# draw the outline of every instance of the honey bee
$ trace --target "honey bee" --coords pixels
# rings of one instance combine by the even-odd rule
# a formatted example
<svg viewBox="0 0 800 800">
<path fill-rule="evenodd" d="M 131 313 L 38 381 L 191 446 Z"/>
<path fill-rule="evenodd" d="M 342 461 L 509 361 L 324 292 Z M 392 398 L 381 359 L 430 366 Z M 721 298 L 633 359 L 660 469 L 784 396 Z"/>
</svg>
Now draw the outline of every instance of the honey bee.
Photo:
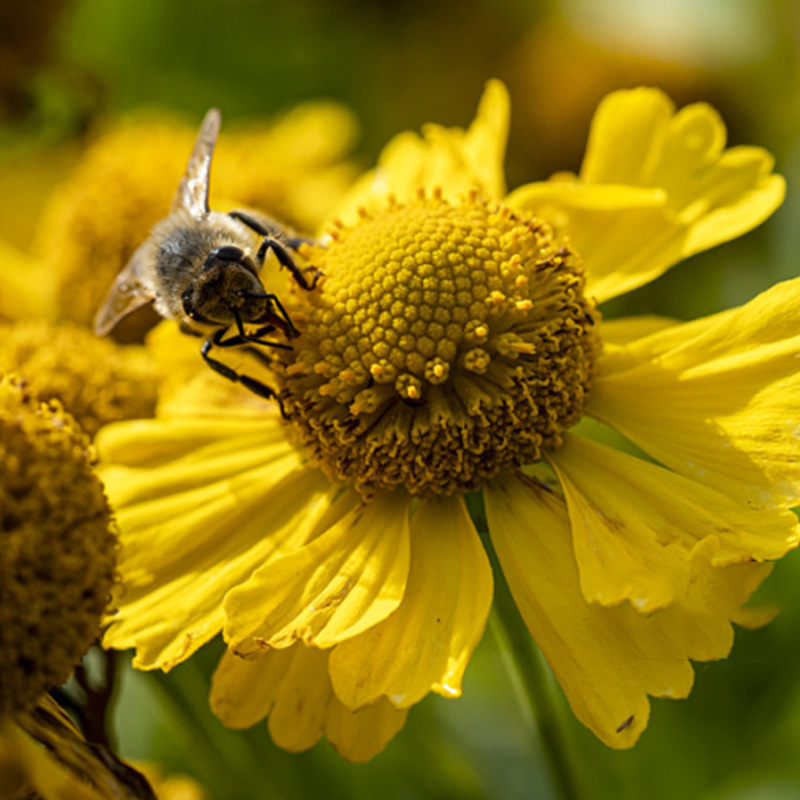
<svg viewBox="0 0 800 800">
<path fill-rule="evenodd" d="M 220 111 L 211 108 L 205 116 L 168 216 L 155 225 L 147 239 L 140 245 L 116 279 L 94 320 L 96 334 L 107 335 L 122 319 L 150 303 L 162 317 L 179 321 L 182 331 L 206 338 L 200 352 L 207 365 L 219 374 L 261 396 L 280 400 L 272 389 L 260 381 L 240 373 L 210 355 L 212 348 L 246 346 L 258 355 L 252 344 L 291 350 L 290 345 L 264 337 L 279 331 L 288 341 L 299 335 L 278 296 L 266 291 L 258 275 L 270 250 L 304 290 L 313 289 L 320 274 L 315 271 L 310 282 L 291 254 L 306 240 L 260 212 L 234 210 L 227 214 L 210 210 L 208 203 L 211 162 L 221 123 Z M 244 325 L 258 326 L 249 333 Z"/>
</svg>

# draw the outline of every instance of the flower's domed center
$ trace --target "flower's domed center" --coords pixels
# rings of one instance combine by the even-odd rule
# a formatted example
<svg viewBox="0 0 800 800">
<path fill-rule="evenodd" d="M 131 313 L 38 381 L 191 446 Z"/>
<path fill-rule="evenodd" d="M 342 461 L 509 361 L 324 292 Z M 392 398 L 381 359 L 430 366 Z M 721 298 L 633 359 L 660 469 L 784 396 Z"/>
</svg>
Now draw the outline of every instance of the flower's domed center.
<svg viewBox="0 0 800 800">
<path fill-rule="evenodd" d="M 0 714 L 27 709 L 48 689 L 63 682 L 99 632 L 100 618 L 110 594 L 116 556 L 116 538 L 109 528 L 111 513 L 99 480 L 91 471 L 88 439 L 57 403 L 40 403 L 22 384 L 6 377 L 0 377 L 0 580 Z"/>
<path fill-rule="evenodd" d="M 316 291 L 303 294 L 291 313 L 303 334 L 289 354 L 280 379 L 283 399 L 301 440 L 330 475 L 364 490 L 401 485 L 414 494 L 447 493 L 473 488 L 505 466 L 539 460 L 543 449 L 558 446 L 561 432 L 581 418 L 598 343 L 593 305 L 583 297 L 583 276 L 571 251 L 554 243 L 550 229 L 537 219 L 522 219 L 507 208 L 494 206 L 473 195 L 453 206 L 437 195 L 404 205 L 394 204 L 373 216 L 365 214 L 356 226 L 337 230 L 329 247 L 308 254 L 324 275 Z"/>
</svg>

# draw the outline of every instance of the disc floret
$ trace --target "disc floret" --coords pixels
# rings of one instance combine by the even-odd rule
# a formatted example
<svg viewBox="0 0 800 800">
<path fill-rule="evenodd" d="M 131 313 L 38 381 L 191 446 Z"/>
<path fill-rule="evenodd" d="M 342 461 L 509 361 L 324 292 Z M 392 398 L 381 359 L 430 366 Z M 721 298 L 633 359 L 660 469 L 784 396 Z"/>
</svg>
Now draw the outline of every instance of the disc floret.
<svg viewBox="0 0 800 800">
<path fill-rule="evenodd" d="M 312 249 L 309 257 L 325 276 L 316 292 L 306 295 L 308 305 L 292 313 L 302 319 L 303 334 L 282 370 L 283 395 L 300 439 L 333 478 L 352 483 L 363 491 L 401 485 L 414 494 L 450 493 L 475 488 L 505 466 L 539 460 L 543 450 L 559 445 L 561 432 L 579 420 L 586 402 L 598 340 L 594 305 L 583 296 L 583 277 L 576 255 L 563 243 L 556 242 L 548 225 L 472 194 L 459 204 L 421 194 L 407 205 L 393 202 L 376 214 L 363 213 L 354 227 L 337 227 L 327 248 Z"/>
</svg>

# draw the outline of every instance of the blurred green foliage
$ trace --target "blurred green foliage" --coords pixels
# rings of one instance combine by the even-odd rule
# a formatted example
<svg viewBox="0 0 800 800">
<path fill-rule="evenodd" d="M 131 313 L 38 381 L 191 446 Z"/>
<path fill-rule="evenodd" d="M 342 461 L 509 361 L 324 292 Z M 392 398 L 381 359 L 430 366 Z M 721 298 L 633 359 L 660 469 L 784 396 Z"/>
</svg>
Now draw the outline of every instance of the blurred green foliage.
<svg viewBox="0 0 800 800">
<path fill-rule="evenodd" d="M 731 143 L 756 143 L 771 148 L 790 186 L 786 204 L 766 225 L 738 241 L 693 258 L 650 285 L 608 304 L 605 314 L 660 313 L 688 319 L 742 302 L 776 281 L 797 276 L 800 247 L 800 57 L 800 4 L 787 0 L 694 3 L 665 0 L 616 0 L 601 4 L 608 24 L 597 25 L 591 2 L 446 0 L 441 2 L 344 0 L 142 0 L 114 3 L 103 0 L 74 0 L 53 23 L 50 57 L 37 56 L 21 79 L 28 101 L 7 114 L 0 141 L 7 155 L 0 186 L 9 198 L 26 196 L 26 173 L 15 176 L 12 160 L 24 149 L 78 137 L 99 119 L 142 106 L 162 106 L 196 116 L 218 104 L 228 118 L 268 116 L 309 98 L 332 97 L 352 107 L 364 125 L 360 154 L 366 167 L 393 133 L 431 120 L 448 124 L 468 124 L 486 78 L 501 77 L 511 87 L 514 119 L 508 160 L 510 184 L 543 177 L 557 169 L 577 169 L 591 114 L 602 94 L 621 86 L 658 82 L 680 102 L 712 100 L 729 124 Z M 553 792 L 528 713 L 517 699 L 493 637 L 488 633 L 467 671 L 464 698 L 454 702 L 432 696 L 412 711 L 405 729 L 368 765 L 343 763 L 325 742 L 301 756 L 284 753 L 271 744 L 265 724 L 243 733 L 224 729 L 207 708 L 208 680 L 221 650 L 218 641 L 168 675 L 143 674 L 124 668 L 115 713 L 116 731 L 123 757 L 151 760 L 198 777 L 215 800 L 269 798 L 550 798 Z M 695 689 L 687 702 L 655 701 L 649 729 L 632 752 L 609 751 L 571 717 L 556 686 L 570 759 L 583 799 L 783 800 L 800 796 L 800 558 L 796 552 L 779 563 L 757 599 L 784 609 L 763 631 L 739 631 L 733 653 L 725 662 L 698 665 Z M 670 24 L 642 27 L 648 13 Z"/>
</svg>

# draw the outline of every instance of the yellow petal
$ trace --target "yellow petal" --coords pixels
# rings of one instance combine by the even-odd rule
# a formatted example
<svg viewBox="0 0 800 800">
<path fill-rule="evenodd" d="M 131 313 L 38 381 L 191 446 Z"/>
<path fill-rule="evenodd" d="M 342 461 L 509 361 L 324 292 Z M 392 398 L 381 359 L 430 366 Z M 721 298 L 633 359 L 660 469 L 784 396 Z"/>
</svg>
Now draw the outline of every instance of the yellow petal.
<svg viewBox="0 0 800 800">
<path fill-rule="evenodd" d="M 522 187 L 508 196 L 508 205 L 531 212 L 553 225 L 557 233 L 567 237 L 581 258 L 586 276 L 586 293 L 600 303 L 651 281 L 683 258 L 680 226 L 669 218 L 667 197 L 662 190 L 636 187 L 575 184 L 553 182 Z M 606 193 L 604 203 L 599 199 Z"/>
<path fill-rule="evenodd" d="M 381 751 L 389 741 L 404 725 L 408 711 L 395 709 L 384 699 L 355 713 L 346 709 L 335 696 L 328 675 L 328 652 L 303 646 L 298 643 L 288 651 L 292 656 L 291 663 L 281 684 L 268 724 L 273 739 L 278 746 L 295 753 L 308 748 L 324 734 L 342 757 L 350 761 L 365 762 Z"/>
<path fill-rule="evenodd" d="M 632 344 L 623 357 L 601 358 L 589 401 L 588 413 L 616 428 L 664 465 L 756 508 L 784 508 L 800 503 L 800 421 L 797 399 L 800 394 L 800 279 L 777 285 L 745 305 L 704 320 L 677 326 Z"/>
<path fill-rule="evenodd" d="M 460 147 L 463 153 L 456 157 L 465 162 L 471 183 L 465 189 L 476 188 L 489 197 L 499 199 L 506 193 L 503 164 L 509 128 L 510 100 L 506 86 L 499 80 L 491 80 L 487 83 L 474 120 L 462 137 L 457 129 L 452 130 L 434 126 L 425 129 L 425 135 L 434 147 L 439 142 L 445 145 L 449 137 L 452 141 L 452 147 Z M 464 193 L 455 186 L 455 182 L 464 180 L 461 167 L 455 170 L 452 163 L 447 172 L 443 172 L 441 177 L 447 181 L 438 182 L 434 175 L 425 187 L 432 189 L 440 184 L 454 200 Z"/>
<path fill-rule="evenodd" d="M 766 151 L 755 147 L 736 147 L 723 154 L 717 166 L 714 184 L 704 188 L 704 193 L 694 205 L 687 208 L 683 214 L 684 221 L 691 224 L 684 246 L 683 256 L 687 257 L 742 235 L 763 222 L 779 207 L 785 198 L 786 186 L 782 176 L 770 174 L 773 167 L 773 159 Z"/>
<path fill-rule="evenodd" d="M 594 221 L 594 215 L 607 214 L 610 221 L 621 212 L 641 213 L 655 212 L 656 217 L 661 214 L 668 201 L 668 195 L 661 188 L 643 187 L 620 184 L 588 184 L 580 182 L 568 174 L 559 174 L 556 179 L 545 182 L 535 182 L 518 187 L 507 196 L 506 203 L 513 206 L 535 209 L 538 215 L 570 235 L 572 231 L 565 229 L 572 219 L 580 219 L 574 215 L 586 212 L 588 222 Z"/>
<path fill-rule="evenodd" d="M 703 333 L 737 310 L 729 309 L 713 315 L 686 322 L 660 317 L 629 318 L 602 322 L 603 353 L 599 372 L 606 374 L 620 372 L 631 367 L 639 366 L 643 361 L 655 358 L 690 339 Z"/>
<path fill-rule="evenodd" d="M 212 711 L 226 726 L 235 729 L 244 729 L 256 724 L 267 717 L 275 702 L 282 682 L 295 656 L 294 648 L 283 650 L 270 650 L 260 659 L 248 660 L 238 657 L 228 650 L 223 655 L 212 678 L 209 701 Z"/>
<path fill-rule="evenodd" d="M 222 600 L 228 589 L 245 580 L 270 557 L 282 549 L 298 546 L 315 531 L 318 521 L 330 514 L 335 491 L 321 472 L 303 465 L 297 452 L 284 441 L 278 426 L 255 423 L 209 424 L 208 420 L 156 421 L 110 427 L 101 443 L 102 456 L 115 459 L 120 466 L 107 466 L 102 473 L 120 527 L 122 547 L 119 569 L 123 583 L 104 641 L 112 648 L 137 647 L 136 667 L 169 669 L 219 632 L 223 623 Z M 337 505 L 343 514 L 347 504 Z"/>
<path fill-rule="evenodd" d="M 610 747 L 621 748 L 632 747 L 646 726 L 649 716 L 649 696 L 680 698 L 688 695 L 694 678 L 688 658 L 704 660 L 726 656 L 733 640 L 729 621 L 769 570 L 769 565 L 738 565 L 722 568 L 710 567 L 707 552 L 694 560 L 697 570 L 687 602 L 645 617 L 626 604 L 611 608 L 585 602 L 581 592 L 564 501 L 550 490 L 523 477 L 502 476 L 484 490 L 490 533 L 502 568 L 523 618 L 561 685 L 576 716 Z"/>
<path fill-rule="evenodd" d="M 332 695 L 329 679 L 327 675 L 328 653 L 314 648 L 303 646 L 299 644 L 287 651 L 289 658 L 268 721 L 268 727 L 274 742 L 280 747 L 291 752 L 300 752 L 314 745 L 324 733 L 326 712 Z"/>
<path fill-rule="evenodd" d="M 646 284 L 684 258 L 741 235 L 764 221 L 781 204 L 786 190 L 782 177 L 771 174 L 773 159 L 764 149 L 740 146 L 724 151 L 725 127 L 716 112 L 705 104 L 693 104 L 675 114 L 672 103 L 659 90 L 641 89 L 612 93 L 601 103 L 595 116 L 579 181 L 559 181 L 522 187 L 507 198 L 509 204 L 525 208 L 550 221 L 560 233 L 566 235 L 582 257 L 586 271 L 587 293 L 602 301 Z M 606 192 L 606 203 L 597 199 Z"/>
<path fill-rule="evenodd" d="M 588 601 L 612 606 L 628 598 L 639 612 L 650 612 L 685 597 L 693 571 L 691 556 L 699 543 L 710 540 L 705 549 L 713 566 L 779 558 L 800 541 L 798 521 L 792 512 L 767 511 L 748 508 L 722 494 L 661 467 L 581 438 L 566 435 L 564 444 L 549 457 L 563 488 L 569 513 L 582 591 Z"/>
<path fill-rule="evenodd" d="M 383 749 L 385 745 L 403 726 L 408 712 L 395 709 L 384 699 L 357 712 L 350 712 L 334 695 L 328 675 L 328 652 L 298 644 L 283 650 L 268 650 L 262 658 L 247 661 L 226 651 L 212 680 L 211 700 L 212 710 L 228 727 L 241 728 L 252 726 L 269 714 L 269 729 L 276 744 L 294 753 L 310 748 L 324 734 L 343 757 L 354 762 L 367 761 Z"/>
<path fill-rule="evenodd" d="M 184 660 L 221 630 L 223 622 L 223 600 L 229 589 L 247 581 L 253 572 L 281 553 L 299 546 L 308 538 L 335 501 L 327 480 L 318 470 L 300 469 L 283 476 L 280 482 L 267 483 L 271 476 L 267 470 L 252 472 L 248 494 L 240 494 L 230 503 L 225 501 L 205 506 L 195 515 L 179 514 L 166 522 L 167 532 L 153 524 L 141 531 L 134 530 L 136 547 L 131 556 L 131 577 L 128 581 L 124 548 L 121 566 L 123 589 L 117 601 L 117 612 L 108 619 L 109 626 L 104 639 L 106 646 L 118 648 L 137 647 L 134 666 L 144 669 L 159 667 L 165 670 Z M 126 513 L 121 511 L 119 518 L 125 547 Z M 202 503 L 201 496 L 196 496 L 195 503 Z"/>
<path fill-rule="evenodd" d="M 213 677 L 210 698 L 212 710 L 226 726 L 239 729 L 252 726 L 269 716 L 269 729 L 276 744 L 292 752 L 300 752 L 313 746 L 324 733 L 324 721 L 332 694 L 327 673 L 328 653 L 298 645 L 284 650 L 269 650 L 260 659 L 246 660 L 235 655 L 229 650 L 224 654 Z"/>
<path fill-rule="evenodd" d="M 357 209 L 361 206 L 371 210 L 384 205 L 390 194 L 402 202 L 412 199 L 420 187 L 428 191 L 439 188 L 447 199 L 458 202 L 469 189 L 478 189 L 482 194 L 499 199 L 505 192 L 503 165 L 509 120 L 509 100 L 506 88 L 500 81 L 492 80 L 487 83 L 476 117 L 469 129 L 447 128 L 432 124 L 425 126 L 422 138 L 411 132 L 401 133 L 392 139 L 379 157 L 378 166 L 361 178 L 336 207 L 332 216 L 348 223 L 358 219 Z"/>
<path fill-rule="evenodd" d="M 686 324 L 677 320 L 656 316 L 643 316 L 606 321 L 602 320 L 600 329 L 603 346 L 603 371 L 619 371 L 639 364 L 642 357 L 636 355 L 645 347 L 647 342 L 665 342 L 658 352 L 662 352 L 669 337 L 668 330 Z M 635 342 L 636 348 L 631 347 Z M 654 334 L 661 334 L 657 338 Z"/>
<path fill-rule="evenodd" d="M 581 178 L 587 183 L 625 183 L 634 186 L 650 186 L 651 174 L 659 159 L 659 152 L 668 136 L 669 123 L 674 113 L 674 105 L 666 95 L 657 89 L 641 88 L 611 93 L 601 101 L 592 120 L 589 138 L 581 171 Z"/>
<path fill-rule="evenodd" d="M 601 320 L 601 336 L 604 346 L 613 345 L 625 345 L 678 324 L 680 320 L 656 315 L 642 315 L 642 316 L 622 318 L 611 320 Z"/>
<path fill-rule="evenodd" d="M 424 501 L 411 520 L 411 564 L 406 592 L 400 607 L 385 620 L 364 633 L 337 646 L 330 657 L 331 680 L 337 695 L 348 708 L 357 709 L 386 695 L 396 707 L 405 708 L 417 703 L 431 690 L 450 698 L 460 696 L 462 677 L 468 661 L 482 634 L 491 604 L 493 585 L 491 568 L 478 535 L 460 497 Z"/>
<path fill-rule="evenodd" d="M 379 753 L 404 725 L 408 714 L 408 709 L 396 709 L 385 697 L 355 712 L 349 710 L 333 695 L 329 705 L 325 721 L 326 736 L 340 756 L 351 762 L 364 763 Z"/>
<path fill-rule="evenodd" d="M 252 444 L 256 446 L 285 443 L 285 437 L 281 426 L 277 420 L 229 419 L 198 417 L 138 420 L 117 423 L 104 427 L 97 435 L 95 443 L 101 462 L 108 465 L 118 465 L 130 467 L 143 466 L 151 467 L 186 456 L 190 458 L 198 449 L 217 445 L 219 449 L 235 451 L 236 445 L 228 446 L 233 442 L 241 446 Z"/>
<path fill-rule="evenodd" d="M 271 562 L 263 569 L 256 571 L 246 583 L 230 592 L 225 603 L 226 625 L 224 634 L 238 655 L 257 656 L 265 646 L 284 648 L 298 639 L 327 648 L 375 625 L 397 608 L 405 591 L 409 565 L 408 497 L 400 491 L 376 497 L 371 503 L 360 505 L 327 531 L 301 548 Z"/>
</svg>

